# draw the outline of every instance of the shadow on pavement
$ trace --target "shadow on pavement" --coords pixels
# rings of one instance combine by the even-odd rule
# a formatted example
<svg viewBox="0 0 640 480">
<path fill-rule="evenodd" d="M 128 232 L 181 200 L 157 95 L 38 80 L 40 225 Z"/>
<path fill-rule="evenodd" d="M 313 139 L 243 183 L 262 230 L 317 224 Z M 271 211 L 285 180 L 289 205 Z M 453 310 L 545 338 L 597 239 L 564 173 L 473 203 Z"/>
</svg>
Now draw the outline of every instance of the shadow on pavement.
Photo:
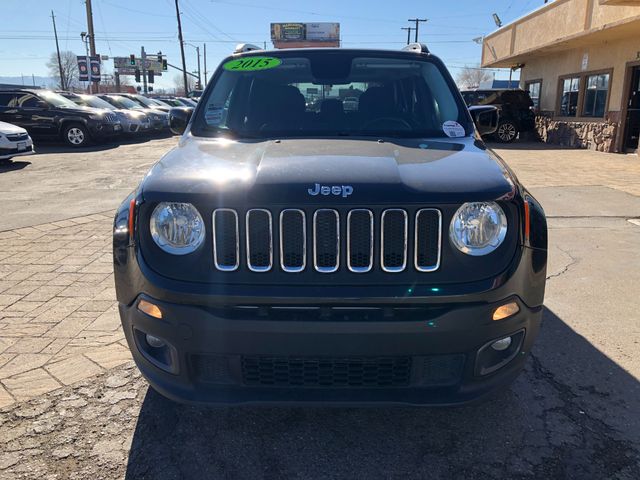
<svg viewBox="0 0 640 480">
<path fill-rule="evenodd" d="M 178 405 L 162 397 L 150 388 L 144 400 L 132 442 L 125 479 L 232 478 L 364 478 L 480 478 L 484 479 L 523 478 L 634 478 L 640 467 L 637 447 L 582 405 L 592 401 L 592 397 L 561 382 L 538 357 L 551 346 L 579 356 L 591 372 L 590 381 L 595 390 L 614 382 L 624 391 L 637 391 L 638 381 L 604 355 L 549 310 L 545 310 L 543 331 L 538 344 L 523 373 L 509 389 L 480 405 L 450 409 L 388 408 L 259 408 L 255 407 L 209 408 Z M 563 366 L 552 362 L 553 367 L 562 370 Z"/>
<path fill-rule="evenodd" d="M 28 161 L 14 160 L 7 160 L 5 161 L 0 161 L 0 174 L 3 173 L 13 171 L 20 170 L 32 164 Z"/>
<path fill-rule="evenodd" d="M 124 136 L 94 143 L 86 147 L 75 148 L 53 140 L 39 140 L 35 146 L 36 152 L 41 154 L 52 153 L 69 153 L 96 152 L 108 150 L 116 148 L 122 145 L 127 145 L 145 143 L 151 140 L 168 138 L 174 135 L 169 132 L 160 132 L 146 135 L 132 136 Z"/>
</svg>

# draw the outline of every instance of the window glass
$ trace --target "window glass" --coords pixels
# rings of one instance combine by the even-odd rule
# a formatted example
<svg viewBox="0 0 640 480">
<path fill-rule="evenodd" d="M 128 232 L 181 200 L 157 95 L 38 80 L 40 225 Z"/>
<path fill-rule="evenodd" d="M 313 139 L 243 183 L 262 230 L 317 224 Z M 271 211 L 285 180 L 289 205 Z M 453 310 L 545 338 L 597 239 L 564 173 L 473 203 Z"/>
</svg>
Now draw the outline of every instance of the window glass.
<svg viewBox="0 0 640 480">
<path fill-rule="evenodd" d="M 4 93 L 0 92 L 0 107 L 5 107 L 9 106 L 13 103 L 12 101 L 15 96 L 14 94 L 10 93 Z"/>
<path fill-rule="evenodd" d="M 609 85 L 609 74 L 596 74 L 587 77 L 582 116 L 600 117 L 604 117 Z"/>
<path fill-rule="evenodd" d="M 566 116 L 575 117 L 577 113 L 578 96 L 580 85 L 580 77 L 572 77 L 570 78 L 566 78 L 562 80 L 562 93 L 560 109 L 560 116 Z"/>
<path fill-rule="evenodd" d="M 192 134 L 202 136 L 226 135 L 241 138 L 267 138 L 275 136 L 387 136 L 406 137 L 445 136 L 442 126 L 445 121 L 456 121 L 464 126 L 469 133 L 472 129 L 464 107 L 458 104 L 454 91 L 437 65 L 427 60 L 408 58 L 390 58 L 386 56 L 359 56 L 349 53 L 296 52 L 279 56 L 280 62 L 273 68 L 251 71 L 222 70 L 215 80 L 215 84 L 201 101 L 205 107 L 199 110 L 192 127 Z"/>
<path fill-rule="evenodd" d="M 34 108 L 38 107 L 38 102 L 39 104 L 40 99 L 34 95 L 29 93 L 24 93 L 17 96 L 16 101 L 17 107 L 22 108 Z"/>
<path fill-rule="evenodd" d="M 527 84 L 527 89 L 529 92 L 530 97 L 533 103 L 534 108 L 539 111 L 540 101 L 541 82 L 531 82 Z"/>
</svg>

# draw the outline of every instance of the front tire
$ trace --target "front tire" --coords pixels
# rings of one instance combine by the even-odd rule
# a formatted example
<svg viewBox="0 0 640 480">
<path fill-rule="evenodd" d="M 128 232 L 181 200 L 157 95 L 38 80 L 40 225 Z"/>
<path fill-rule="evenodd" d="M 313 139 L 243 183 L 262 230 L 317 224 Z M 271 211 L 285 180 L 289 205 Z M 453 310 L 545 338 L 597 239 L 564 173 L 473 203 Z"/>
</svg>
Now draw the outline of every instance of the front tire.
<svg viewBox="0 0 640 480">
<path fill-rule="evenodd" d="M 76 123 L 65 126 L 63 130 L 63 139 L 66 144 L 72 147 L 77 148 L 87 146 L 90 142 L 90 138 L 88 129 L 84 125 Z"/>
<path fill-rule="evenodd" d="M 509 121 L 504 121 L 499 123 L 498 127 L 495 134 L 497 140 L 502 143 L 510 143 L 514 141 L 517 137 L 519 132 L 517 126 L 513 122 Z"/>
</svg>

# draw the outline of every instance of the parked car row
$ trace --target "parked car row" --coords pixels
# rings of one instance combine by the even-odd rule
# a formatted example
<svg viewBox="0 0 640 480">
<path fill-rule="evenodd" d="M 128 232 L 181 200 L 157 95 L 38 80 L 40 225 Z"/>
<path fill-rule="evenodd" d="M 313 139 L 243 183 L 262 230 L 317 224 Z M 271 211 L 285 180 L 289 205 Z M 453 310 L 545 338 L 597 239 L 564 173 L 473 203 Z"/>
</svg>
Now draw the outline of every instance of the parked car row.
<svg viewBox="0 0 640 480">
<path fill-rule="evenodd" d="M 72 147 L 82 147 L 92 143 L 115 139 L 123 135 L 133 136 L 154 133 L 169 133 L 169 112 L 175 108 L 192 112 L 194 106 L 177 98 L 152 99 L 138 94 L 106 94 L 92 95 L 39 89 L 17 88 L 10 90 L 0 90 L 0 121 L 20 128 L 20 139 L 23 131 L 35 139 L 49 139 L 60 140 Z M 29 137 L 26 147 L 21 139 L 19 144 L 6 146 L 8 135 L 12 137 L 18 133 L 9 127 L 3 127 L 8 133 L 0 133 L 0 160 L 16 153 L 25 154 L 33 150 L 33 144 Z"/>
</svg>

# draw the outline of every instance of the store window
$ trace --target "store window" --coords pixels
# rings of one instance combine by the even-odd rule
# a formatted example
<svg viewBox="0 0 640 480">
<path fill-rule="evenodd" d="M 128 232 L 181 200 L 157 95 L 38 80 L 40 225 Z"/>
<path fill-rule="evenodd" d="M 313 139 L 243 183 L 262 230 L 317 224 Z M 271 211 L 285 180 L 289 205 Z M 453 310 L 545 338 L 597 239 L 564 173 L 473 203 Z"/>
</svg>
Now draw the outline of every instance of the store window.
<svg viewBox="0 0 640 480">
<path fill-rule="evenodd" d="M 609 87 L 609 73 L 591 75 L 586 77 L 586 85 L 582 115 L 582 116 L 593 117 L 604 117 L 606 106 Z"/>
<path fill-rule="evenodd" d="M 539 112 L 540 103 L 541 81 L 532 81 L 526 83 L 526 90 L 528 90 L 535 110 Z"/>
<path fill-rule="evenodd" d="M 577 113 L 578 100 L 580 85 L 580 77 L 571 77 L 562 79 L 562 95 L 560 103 L 560 116 L 575 117 Z"/>
</svg>

